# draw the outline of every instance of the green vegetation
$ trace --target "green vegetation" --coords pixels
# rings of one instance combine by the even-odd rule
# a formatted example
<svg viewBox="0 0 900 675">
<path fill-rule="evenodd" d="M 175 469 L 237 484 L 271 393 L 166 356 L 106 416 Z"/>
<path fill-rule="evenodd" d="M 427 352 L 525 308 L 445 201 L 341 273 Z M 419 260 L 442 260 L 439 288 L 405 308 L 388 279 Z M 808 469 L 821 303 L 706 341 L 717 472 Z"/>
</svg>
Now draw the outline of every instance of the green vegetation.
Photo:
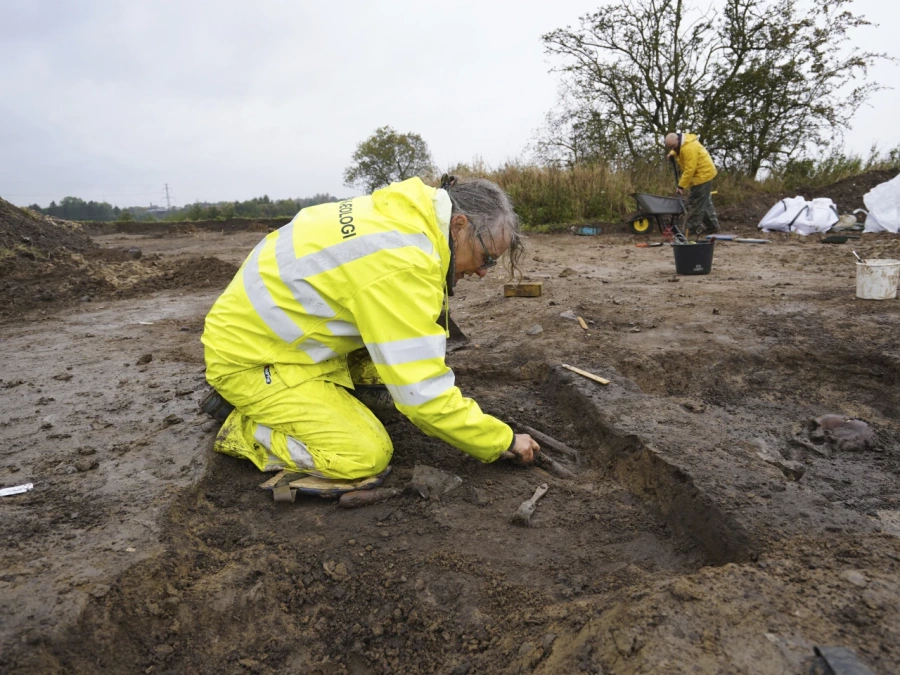
<svg viewBox="0 0 900 675">
<path fill-rule="evenodd" d="M 878 152 L 877 147 L 873 146 L 867 158 L 854 154 L 847 155 L 837 149 L 817 160 L 806 158 L 790 160 L 779 175 L 785 190 L 807 187 L 822 187 L 864 172 L 876 170 L 884 170 L 895 171 L 900 170 L 900 145 L 884 154 Z"/>
<path fill-rule="evenodd" d="M 576 164 L 568 167 L 510 163 L 494 169 L 480 162 L 452 167 L 450 172 L 460 176 L 480 176 L 493 180 L 510 193 L 525 229 L 533 231 L 549 231 L 553 226 L 596 221 L 607 222 L 620 222 L 637 208 L 630 194 L 639 192 L 667 195 L 674 194 L 674 177 L 667 163 L 661 159 L 656 163 L 636 163 L 631 166 L 617 166 L 605 161 Z M 883 154 L 873 148 L 867 158 L 835 151 L 822 158 L 797 160 L 788 164 L 781 173 L 770 173 L 763 180 L 756 180 L 739 171 L 721 171 L 715 182 L 717 207 L 725 207 L 742 202 L 755 195 L 766 194 L 776 195 L 800 188 L 815 189 L 866 171 L 877 170 L 900 171 L 900 147 Z"/>
<path fill-rule="evenodd" d="M 755 177 L 762 172 L 778 172 L 812 148 L 828 146 L 847 127 L 854 113 L 880 85 L 866 80 L 867 68 L 885 56 L 848 46 L 851 37 L 872 24 L 849 10 L 853 0 L 726 0 L 721 11 L 692 7 L 687 0 L 639 0 L 610 4 L 581 17 L 578 27 L 558 29 L 543 36 L 545 49 L 557 62 L 562 75 L 562 96 L 536 146 L 543 161 L 569 164 L 600 159 L 637 162 L 659 155 L 663 135 L 680 130 L 697 133 L 719 166 Z"/>
<path fill-rule="evenodd" d="M 420 135 L 413 133 L 400 134 L 387 125 L 379 128 L 368 138 L 359 144 L 352 157 L 353 163 L 344 171 L 345 186 L 356 187 L 370 193 L 393 182 L 402 181 L 415 176 L 427 177 L 434 172 L 434 164 L 427 145 Z"/>
<path fill-rule="evenodd" d="M 271 200 L 267 195 L 245 201 L 210 203 L 197 203 L 165 210 L 155 207 L 129 207 L 121 209 L 104 202 L 85 201 L 76 197 L 66 197 L 58 204 L 52 201 L 49 207 L 43 208 L 35 204 L 27 207 L 35 212 L 72 221 L 86 221 L 105 222 L 116 221 L 127 222 L 131 221 L 154 222 L 159 221 L 176 222 L 188 220 L 225 220 L 231 218 L 259 219 L 292 216 L 303 208 L 323 203 L 338 201 L 337 197 L 327 194 L 317 194 L 309 198 Z"/>
<path fill-rule="evenodd" d="M 620 222 L 637 207 L 631 196 L 635 191 L 667 195 L 674 193 L 674 178 L 667 166 L 644 164 L 628 168 L 614 167 L 604 161 L 567 167 L 508 164 L 494 170 L 479 164 L 474 168 L 463 165 L 452 168 L 450 172 L 460 176 L 475 175 L 485 177 L 496 182 L 510 194 L 524 227 L 532 231 L 548 231 L 548 226 L 596 221 L 607 222 Z M 718 193 L 716 203 L 723 206 L 741 201 L 761 190 L 778 191 L 781 181 L 774 180 L 759 184 L 740 175 L 722 174 L 717 181 Z"/>
</svg>

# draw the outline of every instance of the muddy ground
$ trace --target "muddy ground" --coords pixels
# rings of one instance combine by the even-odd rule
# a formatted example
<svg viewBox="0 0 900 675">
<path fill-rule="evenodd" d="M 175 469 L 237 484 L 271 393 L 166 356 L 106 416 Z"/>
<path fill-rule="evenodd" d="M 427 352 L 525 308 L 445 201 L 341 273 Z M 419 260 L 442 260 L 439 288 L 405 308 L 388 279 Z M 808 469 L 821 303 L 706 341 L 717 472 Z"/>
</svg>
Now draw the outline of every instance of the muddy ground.
<svg viewBox="0 0 900 675">
<path fill-rule="evenodd" d="M 0 671 L 16 673 L 176 672 L 447 673 L 807 673 L 815 645 L 844 645 L 876 673 L 897 673 L 900 660 L 900 401 L 898 397 L 900 302 L 857 301 L 851 248 L 777 234 L 768 245 L 717 243 L 712 275 L 676 278 L 671 247 L 640 248 L 626 234 L 530 236 L 526 275 L 545 287 L 541 298 L 502 298 L 502 278 L 460 284 L 452 313 L 473 344 L 449 357 L 462 388 L 494 415 L 547 432 L 581 451 L 573 480 L 504 464 L 482 465 L 394 418 L 387 421 L 396 449 L 388 485 L 404 487 L 419 463 L 460 475 L 462 486 L 439 499 L 425 500 L 409 492 L 381 505 L 348 512 L 318 498 L 277 505 L 257 486 L 265 477 L 248 464 L 210 452 L 216 426 L 196 410 L 205 391 L 200 335 L 204 313 L 261 234 L 201 232 L 160 237 L 113 235 L 97 238 L 96 270 L 115 269 L 88 299 L 77 290 L 8 312 L 0 329 L 6 357 L 0 365 L 0 487 L 34 482 L 28 494 L 0 498 Z M 872 437 L 854 447 L 830 440 L 808 424 L 828 412 L 867 421 Z M 509 524 L 519 503 L 544 481 L 550 486 L 529 529 Z M 885 235 L 866 235 L 854 247 L 866 256 L 900 258 L 900 242 Z M 559 368 L 565 362 L 611 379 L 604 387 Z M 569 310 L 585 319 L 588 329 L 559 315 Z M 143 250 L 140 261 L 118 255 L 133 246 Z M 729 223 L 733 231 L 751 234 L 751 226 Z"/>
</svg>

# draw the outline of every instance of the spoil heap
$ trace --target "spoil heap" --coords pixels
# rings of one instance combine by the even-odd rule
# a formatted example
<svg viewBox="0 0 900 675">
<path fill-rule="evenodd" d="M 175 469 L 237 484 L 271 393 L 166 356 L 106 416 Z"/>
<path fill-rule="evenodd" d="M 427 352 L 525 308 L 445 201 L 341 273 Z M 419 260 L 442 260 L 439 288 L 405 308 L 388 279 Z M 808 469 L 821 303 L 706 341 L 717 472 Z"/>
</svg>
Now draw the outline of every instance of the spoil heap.
<svg viewBox="0 0 900 675">
<path fill-rule="evenodd" d="M 174 260 L 164 260 L 154 255 L 132 260 L 126 249 L 98 247 L 79 224 L 35 214 L 0 199 L 0 293 L 6 299 L 0 310 L 0 321 L 32 312 L 54 308 L 68 303 L 114 297 L 132 297 L 157 291 L 184 288 L 225 287 L 237 271 L 236 265 L 211 257 L 191 257 Z"/>
<path fill-rule="evenodd" d="M 92 274 L 85 259 L 100 251 L 80 225 L 35 214 L 0 199 L 0 292 L 6 300 L 0 312 L 0 318 L 5 318 L 64 299 L 91 296 L 111 290 L 108 282 Z"/>
<path fill-rule="evenodd" d="M 876 186 L 893 178 L 898 172 L 894 170 L 876 170 L 843 179 L 827 186 L 816 188 L 803 187 L 781 193 L 757 195 L 743 202 L 718 210 L 719 220 L 755 227 L 772 206 L 780 200 L 787 197 L 802 196 L 809 200 L 816 198 L 830 198 L 835 202 L 840 213 L 849 213 L 860 208 L 865 208 L 863 201 L 864 195 Z"/>
<path fill-rule="evenodd" d="M 78 224 L 35 214 L 31 211 L 19 208 L 0 198 L 0 250 L 5 261 L 11 255 L 20 256 L 31 259 L 52 257 L 56 254 L 70 252 L 84 252 L 96 247 L 91 239 Z"/>
</svg>

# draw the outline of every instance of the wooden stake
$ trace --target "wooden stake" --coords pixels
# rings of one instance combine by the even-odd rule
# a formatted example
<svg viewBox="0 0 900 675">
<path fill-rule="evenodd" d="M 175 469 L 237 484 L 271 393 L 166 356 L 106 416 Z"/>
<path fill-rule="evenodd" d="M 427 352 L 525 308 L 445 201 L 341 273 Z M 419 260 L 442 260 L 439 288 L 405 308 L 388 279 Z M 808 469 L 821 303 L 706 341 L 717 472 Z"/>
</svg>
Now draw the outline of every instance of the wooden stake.
<svg viewBox="0 0 900 675">
<path fill-rule="evenodd" d="M 567 364 L 561 364 L 563 368 L 599 383 L 599 384 L 608 385 L 611 381 L 606 379 L 584 370 L 571 366 Z"/>
<path fill-rule="evenodd" d="M 578 322 L 584 330 L 588 330 L 588 326 L 584 319 L 581 316 L 577 316 L 577 320 Z"/>
</svg>

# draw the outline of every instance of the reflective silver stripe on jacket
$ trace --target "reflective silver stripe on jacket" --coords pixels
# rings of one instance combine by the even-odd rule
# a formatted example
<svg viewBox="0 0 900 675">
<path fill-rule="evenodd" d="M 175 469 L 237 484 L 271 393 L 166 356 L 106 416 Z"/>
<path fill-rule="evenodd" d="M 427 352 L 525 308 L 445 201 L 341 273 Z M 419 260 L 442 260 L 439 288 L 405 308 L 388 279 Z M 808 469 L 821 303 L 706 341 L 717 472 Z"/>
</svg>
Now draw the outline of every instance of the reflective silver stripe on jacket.
<svg viewBox="0 0 900 675">
<path fill-rule="evenodd" d="M 276 259 L 280 278 L 290 290 L 295 300 L 302 305 L 304 312 L 309 315 L 322 318 L 331 318 L 335 316 L 335 311 L 305 279 L 291 279 L 287 272 L 297 260 L 294 251 L 294 220 L 286 226 L 280 229 L 276 245 Z"/>
<path fill-rule="evenodd" d="M 302 337 L 303 332 L 287 314 L 284 310 L 277 306 L 261 275 L 259 261 L 260 252 L 267 242 L 265 238 L 254 249 L 244 267 L 243 274 L 244 288 L 250 302 L 256 312 L 270 330 L 282 340 L 287 343 L 292 343 Z"/>
<path fill-rule="evenodd" d="M 375 233 L 344 241 L 317 252 L 298 258 L 293 258 L 293 226 L 284 226 L 283 230 L 291 232 L 291 236 L 282 236 L 281 231 L 275 245 L 279 276 L 308 315 L 330 318 L 336 315 L 333 310 L 305 279 L 323 273 L 382 250 L 412 246 L 419 248 L 429 255 L 433 253 L 433 245 L 424 233 L 406 234 L 394 231 Z M 243 278 L 245 291 L 255 311 L 270 330 L 284 342 L 293 343 L 303 336 L 303 332 L 283 309 L 277 306 L 261 275 L 259 258 L 262 250 L 269 240 L 265 239 L 257 245 L 244 267 Z M 308 354 L 315 363 L 336 355 L 333 351 L 321 344 L 310 339 L 297 347 Z M 358 336 L 358 330 L 352 333 L 345 322 L 329 322 L 329 328 L 335 335 Z"/>
<path fill-rule="evenodd" d="M 311 454 L 309 453 L 306 445 L 290 436 L 286 436 L 287 442 L 287 448 L 291 458 L 299 468 L 310 469 L 315 469 L 315 464 Z"/>
<path fill-rule="evenodd" d="M 279 263 L 279 272 L 284 283 L 290 286 L 297 280 L 301 280 L 327 272 L 343 265 L 360 259 L 383 250 L 403 248 L 411 246 L 419 248 L 429 255 L 433 253 L 433 243 L 424 233 L 408 234 L 395 231 L 388 231 L 364 235 L 335 244 L 324 249 L 287 262 L 283 269 Z"/>
<path fill-rule="evenodd" d="M 254 439 L 267 450 L 271 451 L 271 436 L 272 432 L 271 428 L 265 425 L 257 423 L 257 427 L 254 433 Z"/>
<path fill-rule="evenodd" d="M 290 456 L 298 468 L 311 469 L 315 468 L 314 461 L 305 444 L 286 434 L 287 449 Z M 284 462 L 272 454 L 271 450 L 272 446 L 272 429 L 265 425 L 258 423 L 254 435 L 254 439 L 268 451 L 268 460 L 269 465 L 281 464 L 283 466 Z"/>
<path fill-rule="evenodd" d="M 302 351 L 308 355 L 313 363 L 319 363 L 325 360 L 332 358 L 338 354 L 334 350 L 315 339 L 309 338 L 297 346 L 297 350 Z"/>
<path fill-rule="evenodd" d="M 409 406 L 417 406 L 432 400 L 454 386 L 455 382 L 455 376 L 452 370 L 442 375 L 409 385 L 395 385 L 387 384 L 386 386 L 392 397 L 396 403 Z"/>
<path fill-rule="evenodd" d="M 374 364 L 395 365 L 445 356 L 446 344 L 446 338 L 444 334 L 420 337 L 381 343 L 368 343 L 366 346 Z"/>
<path fill-rule="evenodd" d="M 335 336 L 348 337 L 359 337 L 360 335 L 359 329 L 351 323 L 341 320 L 328 322 L 326 325 L 330 332 Z"/>
<path fill-rule="evenodd" d="M 257 427 L 254 433 L 254 439 L 267 450 L 267 462 L 264 471 L 271 471 L 280 470 L 285 467 L 285 462 L 276 456 L 271 451 L 271 436 L 272 432 L 271 428 L 261 424 L 257 424 Z"/>
</svg>

